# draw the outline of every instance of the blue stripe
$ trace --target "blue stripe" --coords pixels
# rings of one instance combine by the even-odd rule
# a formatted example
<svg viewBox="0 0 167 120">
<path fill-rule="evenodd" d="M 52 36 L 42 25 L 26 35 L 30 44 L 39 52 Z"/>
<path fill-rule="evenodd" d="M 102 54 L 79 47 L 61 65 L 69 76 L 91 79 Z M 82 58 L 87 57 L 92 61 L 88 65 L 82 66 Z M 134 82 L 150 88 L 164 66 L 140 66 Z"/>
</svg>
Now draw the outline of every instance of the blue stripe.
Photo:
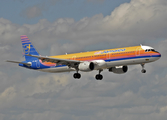
<svg viewBox="0 0 167 120">
<path fill-rule="evenodd" d="M 154 55 L 151 57 L 161 57 L 161 55 Z"/>
<path fill-rule="evenodd" d="M 128 59 L 148 58 L 148 57 L 161 57 L 161 55 L 152 55 L 153 56 L 147 55 L 147 56 L 135 56 L 135 57 L 119 58 L 119 59 L 108 59 L 108 60 L 105 60 L 105 62 L 110 62 L 111 61 L 127 60 Z M 39 68 L 39 69 L 42 69 L 42 68 L 45 69 L 45 68 L 52 68 L 53 67 L 45 66 L 41 64 L 41 68 Z M 58 65 L 58 66 L 55 66 L 55 68 L 58 68 L 58 67 L 65 67 L 66 65 Z M 38 69 L 38 68 L 37 69 Z"/>
<path fill-rule="evenodd" d="M 30 40 L 24 40 L 26 41 L 21 41 L 24 42 L 30 42 Z"/>
<path fill-rule="evenodd" d="M 123 58 L 115 59 L 111 59 L 105 60 L 106 62 L 115 61 L 123 60 L 132 59 L 144 58 L 153 57 L 161 57 L 161 55 L 151 55 L 153 56 L 147 55 L 149 56 L 141 56 L 131 57 Z"/>
<path fill-rule="evenodd" d="M 21 43 L 24 45 L 27 44 L 31 44 L 31 42 L 30 42 Z"/>
<path fill-rule="evenodd" d="M 22 41 L 26 40 L 30 40 L 27 38 L 23 38 L 25 39 L 21 39 Z"/>
</svg>

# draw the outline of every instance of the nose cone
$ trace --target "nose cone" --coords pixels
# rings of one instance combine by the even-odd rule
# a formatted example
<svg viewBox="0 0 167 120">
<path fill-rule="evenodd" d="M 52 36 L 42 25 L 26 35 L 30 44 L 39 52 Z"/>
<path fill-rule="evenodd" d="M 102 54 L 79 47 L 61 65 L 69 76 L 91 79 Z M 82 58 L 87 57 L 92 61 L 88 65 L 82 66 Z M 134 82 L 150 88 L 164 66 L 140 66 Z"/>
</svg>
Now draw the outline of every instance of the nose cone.
<svg viewBox="0 0 167 120">
<path fill-rule="evenodd" d="M 158 51 L 157 55 L 160 59 L 161 55 Z"/>
<path fill-rule="evenodd" d="M 155 56 L 156 60 L 160 59 L 161 55 L 158 51 Z"/>
</svg>

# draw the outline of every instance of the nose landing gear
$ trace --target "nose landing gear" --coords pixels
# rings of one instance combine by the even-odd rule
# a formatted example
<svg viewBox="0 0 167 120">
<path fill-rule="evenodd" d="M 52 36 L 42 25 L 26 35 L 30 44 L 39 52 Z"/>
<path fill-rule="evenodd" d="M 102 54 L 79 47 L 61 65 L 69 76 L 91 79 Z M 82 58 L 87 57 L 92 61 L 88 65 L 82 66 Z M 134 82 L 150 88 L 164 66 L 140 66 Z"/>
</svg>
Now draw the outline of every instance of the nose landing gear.
<svg viewBox="0 0 167 120">
<path fill-rule="evenodd" d="M 141 72 L 144 73 L 146 73 L 146 69 L 145 71 L 144 66 L 146 64 L 143 63 L 141 64 L 142 68 Z"/>
</svg>

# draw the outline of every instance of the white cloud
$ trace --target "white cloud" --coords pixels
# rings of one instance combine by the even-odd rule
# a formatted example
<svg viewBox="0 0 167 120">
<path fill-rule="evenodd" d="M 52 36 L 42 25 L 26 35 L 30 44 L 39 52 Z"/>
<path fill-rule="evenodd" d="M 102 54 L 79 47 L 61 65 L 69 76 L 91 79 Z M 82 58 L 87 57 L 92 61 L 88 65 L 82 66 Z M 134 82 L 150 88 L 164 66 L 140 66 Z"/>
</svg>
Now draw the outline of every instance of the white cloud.
<svg viewBox="0 0 167 120">
<path fill-rule="evenodd" d="M 145 119 L 149 120 L 166 119 L 166 103 L 167 96 L 166 81 L 167 77 L 163 70 L 166 68 L 166 53 L 167 37 L 165 31 L 167 28 L 166 21 L 167 17 L 167 7 L 166 0 L 133 0 L 129 3 L 123 4 L 113 11 L 110 16 L 104 17 L 102 14 L 96 15 L 91 18 L 86 17 L 77 22 L 72 18 L 64 19 L 59 19 L 51 23 L 45 19 L 40 20 L 38 23 L 33 25 L 25 24 L 21 26 L 13 23 L 3 18 L 0 19 L 0 74 L 1 78 L 0 91 L 0 119 L 15 119 L 13 120 L 26 119 L 41 120 L 52 119 L 63 120 L 61 119 L 82 120 L 89 119 L 93 120 L 110 119 L 118 120 L 122 119 L 135 120 Z M 30 39 L 39 52 L 43 55 L 52 55 L 84 51 L 88 50 L 103 49 L 107 44 L 111 48 L 126 46 L 137 45 L 144 42 L 148 43 L 150 42 L 162 55 L 161 59 L 154 63 L 147 64 L 146 67 L 148 71 L 148 74 L 140 74 L 141 66 L 130 66 L 128 73 L 122 75 L 118 75 L 110 73 L 107 70 L 102 72 L 104 76 L 103 81 L 95 81 L 94 76 L 99 72 L 95 71 L 90 73 L 82 73 L 82 77 L 81 80 L 74 80 L 72 77 L 72 73 L 53 74 L 34 71 L 21 68 L 14 64 L 3 62 L 8 59 L 22 61 L 20 35 L 27 34 Z M 94 45 L 105 44 L 99 47 Z"/>
</svg>

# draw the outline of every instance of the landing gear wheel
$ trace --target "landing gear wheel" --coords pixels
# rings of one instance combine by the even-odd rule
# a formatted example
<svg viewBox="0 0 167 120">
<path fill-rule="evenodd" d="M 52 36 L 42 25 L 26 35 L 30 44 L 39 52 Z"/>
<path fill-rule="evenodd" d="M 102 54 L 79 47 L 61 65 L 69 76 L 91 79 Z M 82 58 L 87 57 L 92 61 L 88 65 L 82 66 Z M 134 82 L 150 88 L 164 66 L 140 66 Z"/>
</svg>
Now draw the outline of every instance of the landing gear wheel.
<svg viewBox="0 0 167 120">
<path fill-rule="evenodd" d="M 146 73 L 146 69 L 145 71 L 144 66 L 146 64 L 143 63 L 141 64 L 142 68 L 141 72 L 144 73 Z"/>
<path fill-rule="evenodd" d="M 81 78 L 81 74 L 80 73 L 76 73 L 72 76 L 76 79 L 80 79 Z"/>
<path fill-rule="evenodd" d="M 103 70 L 102 68 L 100 71 L 99 69 L 99 74 L 98 74 L 95 76 L 96 80 L 102 80 L 103 78 L 104 77 L 100 74 Z"/>
<path fill-rule="evenodd" d="M 81 78 L 81 74 L 78 73 L 78 74 L 77 78 L 80 79 Z"/>
<path fill-rule="evenodd" d="M 94 77 L 98 80 L 102 80 L 103 78 L 104 77 L 100 74 L 98 74 Z"/>
<path fill-rule="evenodd" d="M 142 73 L 146 73 L 146 70 L 144 69 L 141 70 Z"/>
</svg>

